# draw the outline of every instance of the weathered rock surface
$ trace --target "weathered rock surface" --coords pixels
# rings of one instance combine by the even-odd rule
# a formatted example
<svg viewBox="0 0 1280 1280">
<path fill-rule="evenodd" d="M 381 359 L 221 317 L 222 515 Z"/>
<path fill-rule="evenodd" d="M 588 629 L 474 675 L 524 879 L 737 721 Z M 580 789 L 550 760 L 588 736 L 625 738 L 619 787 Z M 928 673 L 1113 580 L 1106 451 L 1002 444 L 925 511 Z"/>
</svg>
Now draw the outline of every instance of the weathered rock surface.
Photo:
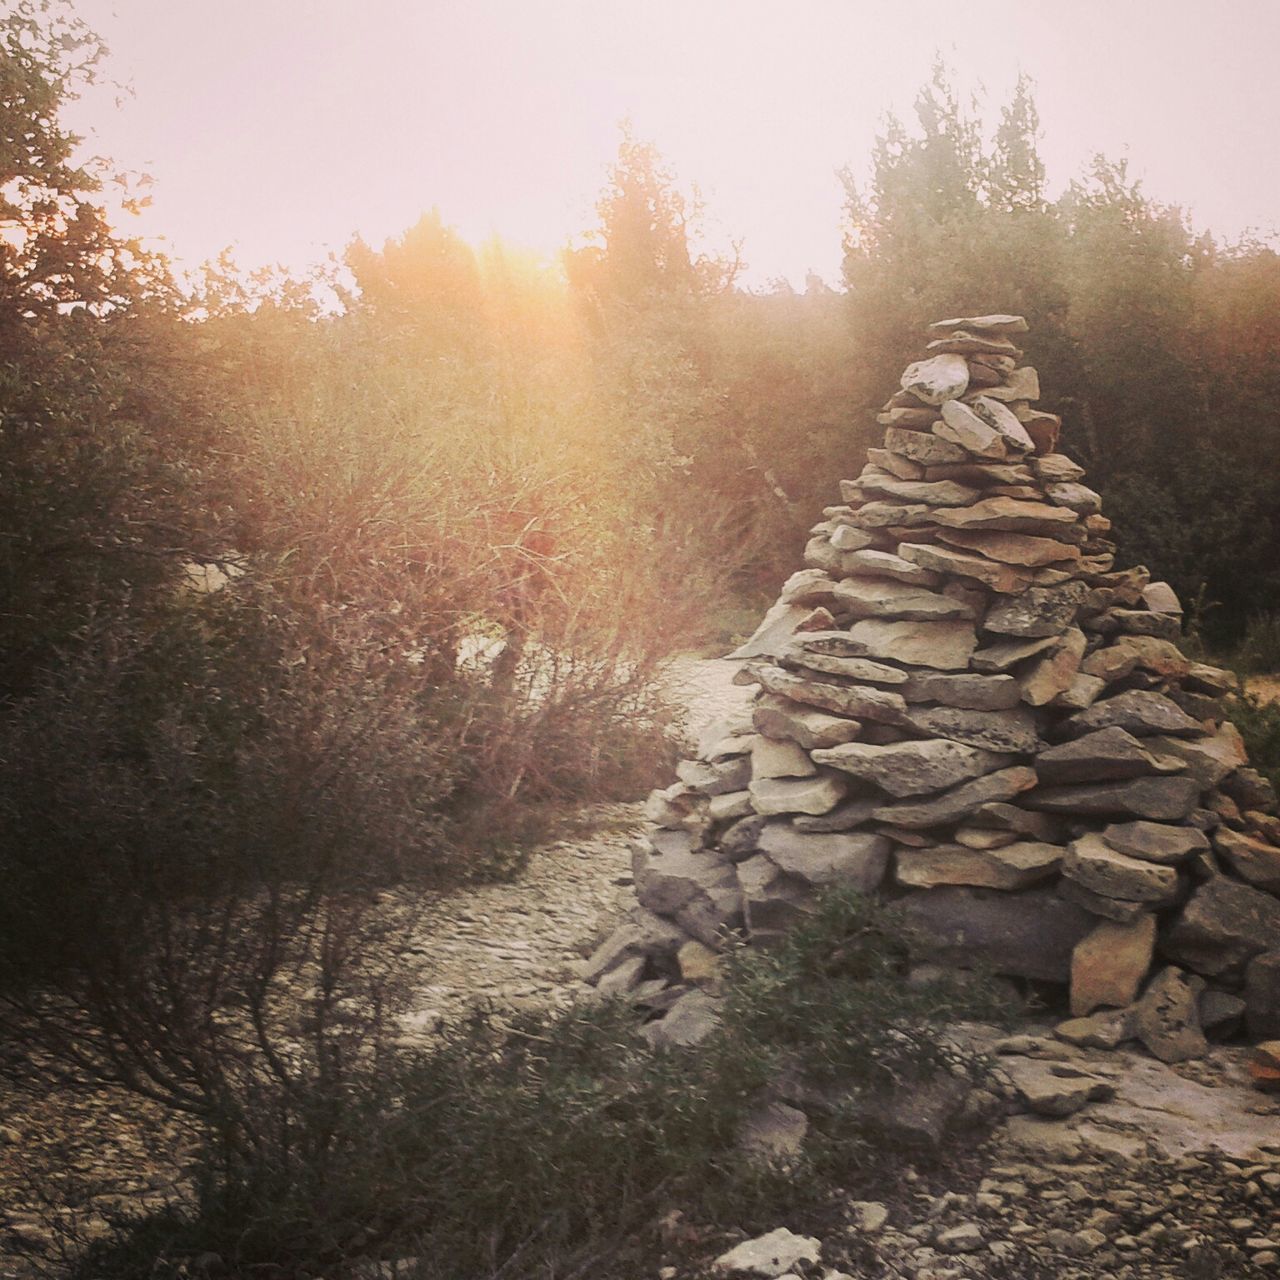
<svg viewBox="0 0 1280 1280">
<path fill-rule="evenodd" d="M 784 823 L 769 823 L 758 840 L 758 849 L 783 871 L 815 885 L 848 884 L 866 893 L 873 892 L 883 881 L 889 858 L 890 842 L 883 837 L 867 833 L 804 833 Z"/>
<path fill-rule="evenodd" d="M 1011 757 L 967 746 L 947 739 L 913 740 L 880 746 L 857 742 L 813 752 L 815 762 L 832 767 L 878 787 L 892 796 L 899 797 L 923 794 L 941 790 L 963 780 L 994 772 L 1012 763 Z"/>
<path fill-rule="evenodd" d="M 939 887 L 915 893 L 904 900 L 903 908 L 907 916 L 927 938 L 934 953 L 961 966 L 988 962 L 997 972 L 1061 983 L 1069 982 L 1072 951 L 1096 923 L 1088 913 L 1043 889 L 1034 888 L 1017 894 L 959 887 Z"/>
<path fill-rule="evenodd" d="M 1124 1008 L 1134 1001 L 1150 969 L 1156 936 L 1156 920 L 1153 914 L 1144 914 L 1128 924 L 1103 920 L 1073 949 L 1070 988 L 1070 1005 L 1073 1016 L 1084 1016 L 1101 1007 Z"/>
<path fill-rule="evenodd" d="M 1245 964 L 1255 956 L 1272 948 L 1280 934 L 1280 900 L 1260 890 L 1225 877 L 1214 877 L 1203 884 L 1194 892 L 1178 919 L 1170 925 L 1161 938 L 1161 951 L 1172 960 L 1195 972 L 1212 976 L 1242 971 Z"/>
</svg>

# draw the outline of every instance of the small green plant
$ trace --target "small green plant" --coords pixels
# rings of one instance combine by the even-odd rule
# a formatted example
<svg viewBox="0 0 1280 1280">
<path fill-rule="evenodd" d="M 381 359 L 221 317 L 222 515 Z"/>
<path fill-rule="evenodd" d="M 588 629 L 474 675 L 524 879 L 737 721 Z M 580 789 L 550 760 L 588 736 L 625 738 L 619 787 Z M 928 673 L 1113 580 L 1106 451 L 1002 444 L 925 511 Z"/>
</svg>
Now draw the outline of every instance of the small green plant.
<svg viewBox="0 0 1280 1280">
<path fill-rule="evenodd" d="M 1269 610 L 1253 613 L 1247 620 L 1244 635 L 1234 656 L 1234 666 L 1242 672 L 1256 674 L 1280 672 L 1280 611 Z"/>
<path fill-rule="evenodd" d="M 1249 692 L 1247 682 L 1242 692 L 1228 699 L 1226 706 L 1228 717 L 1240 732 L 1248 752 L 1250 764 L 1268 777 L 1274 785 L 1280 786 L 1280 703 L 1265 700 L 1256 694 Z"/>
</svg>

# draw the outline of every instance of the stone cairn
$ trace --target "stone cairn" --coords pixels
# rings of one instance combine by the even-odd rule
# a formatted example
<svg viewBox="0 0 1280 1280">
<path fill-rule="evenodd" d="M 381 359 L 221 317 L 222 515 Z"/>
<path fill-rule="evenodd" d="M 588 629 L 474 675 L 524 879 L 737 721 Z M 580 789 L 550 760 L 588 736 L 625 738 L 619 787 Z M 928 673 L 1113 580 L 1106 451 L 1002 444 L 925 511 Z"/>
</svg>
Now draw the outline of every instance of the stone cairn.
<svg viewBox="0 0 1280 1280">
<path fill-rule="evenodd" d="M 738 681 L 759 686 L 748 715 L 705 732 L 696 758 L 679 764 L 677 783 L 649 797 L 649 831 L 634 853 L 638 907 L 587 962 L 587 980 L 653 1010 L 647 1033 L 655 1043 L 692 1043 L 714 1025 L 718 952 L 735 937 L 766 945 L 810 908 L 822 888 L 841 883 L 896 899 L 936 946 L 939 961 L 1067 987 L 1072 1018 L 1058 1034 L 1094 1048 L 1137 1038 L 1165 1062 L 1203 1053 L 1208 1032 L 1280 1038 L 1280 821 L 1272 788 L 1254 769 L 1220 702 L 1235 678 L 1179 652 L 1181 607 L 1173 591 L 1140 567 L 1116 571 L 1109 523 L 1077 464 L 1057 450 L 1061 418 L 1033 407 L 1039 380 L 1011 337 L 1028 329 L 1021 316 L 989 315 L 936 322 L 926 358 L 910 365 L 879 416 L 886 438 L 814 528 L 803 561 L 753 637 L 731 657 L 745 660 Z"/>
</svg>

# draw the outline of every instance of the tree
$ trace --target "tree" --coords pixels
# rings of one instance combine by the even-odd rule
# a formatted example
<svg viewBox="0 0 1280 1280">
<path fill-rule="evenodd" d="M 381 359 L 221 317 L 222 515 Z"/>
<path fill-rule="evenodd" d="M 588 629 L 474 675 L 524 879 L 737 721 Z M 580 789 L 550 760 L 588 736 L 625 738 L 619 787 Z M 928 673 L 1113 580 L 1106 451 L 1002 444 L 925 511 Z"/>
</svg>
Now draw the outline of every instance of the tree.
<svg viewBox="0 0 1280 1280">
<path fill-rule="evenodd" d="M 633 309 L 704 300 L 729 291 L 742 267 L 739 250 L 735 244 L 731 259 L 698 252 L 695 247 L 703 209 L 696 192 L 684 194 L 655 147 L 624 129 L 616 161 L 596 208 L 601 224 L 593 234 L 594 244 L 566 252 L 565 261 L 570 284 L 582 303 L 601 319 L 614 308 Z"/>
</svg>

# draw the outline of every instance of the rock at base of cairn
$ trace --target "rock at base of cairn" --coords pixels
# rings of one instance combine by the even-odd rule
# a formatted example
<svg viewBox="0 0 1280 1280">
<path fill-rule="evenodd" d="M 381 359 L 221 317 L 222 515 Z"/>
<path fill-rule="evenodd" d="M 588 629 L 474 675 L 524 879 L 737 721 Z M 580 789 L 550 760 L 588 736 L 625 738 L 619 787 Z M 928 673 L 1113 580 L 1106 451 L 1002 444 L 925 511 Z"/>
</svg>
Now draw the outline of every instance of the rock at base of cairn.
<svg viewBox="0 0 1280 1280">
<path fill-rule="evenodd" d="M 1062 1035 L 1095 1045 L 1136 1039 L 1167 1061 L 1203 1052 L 1206 1033 L 1244 1024 L 1257 1038 L 1280 1037 L 1280 822 L 1272 789 L 1252 769 L 1219 700 L 1236 685 L 1231 674 L 1187 659 L 1177 647 L 1182 609 L 1173 591 L 1142 568 L 1115 569 L 1109 522 L 1077 462 L 1057 450 L 1060 419 L 1033 407 L 1039 380 L 1008 336 L 1027 330 L 1019 316 L 943 320 L 879 416 L 886 438 L 814 529 L 800 569 L 737 657 L 750 660 L 739 678 L 759 686 L 751 714 L 715 733 L 648 807 L 653 826 L 635 853 L 639 911 L 591 959 L 588 976 L 676 1019 L 659 1042 L 686 1043 L 710 1032 L 719 968 L 706 957 L 731 938 L 769 944 L 812 909 L 817 893 L 837 883 L 899 899 L 943 961 L 1066 986 L 1072 1015 Z"/>
</svg>

